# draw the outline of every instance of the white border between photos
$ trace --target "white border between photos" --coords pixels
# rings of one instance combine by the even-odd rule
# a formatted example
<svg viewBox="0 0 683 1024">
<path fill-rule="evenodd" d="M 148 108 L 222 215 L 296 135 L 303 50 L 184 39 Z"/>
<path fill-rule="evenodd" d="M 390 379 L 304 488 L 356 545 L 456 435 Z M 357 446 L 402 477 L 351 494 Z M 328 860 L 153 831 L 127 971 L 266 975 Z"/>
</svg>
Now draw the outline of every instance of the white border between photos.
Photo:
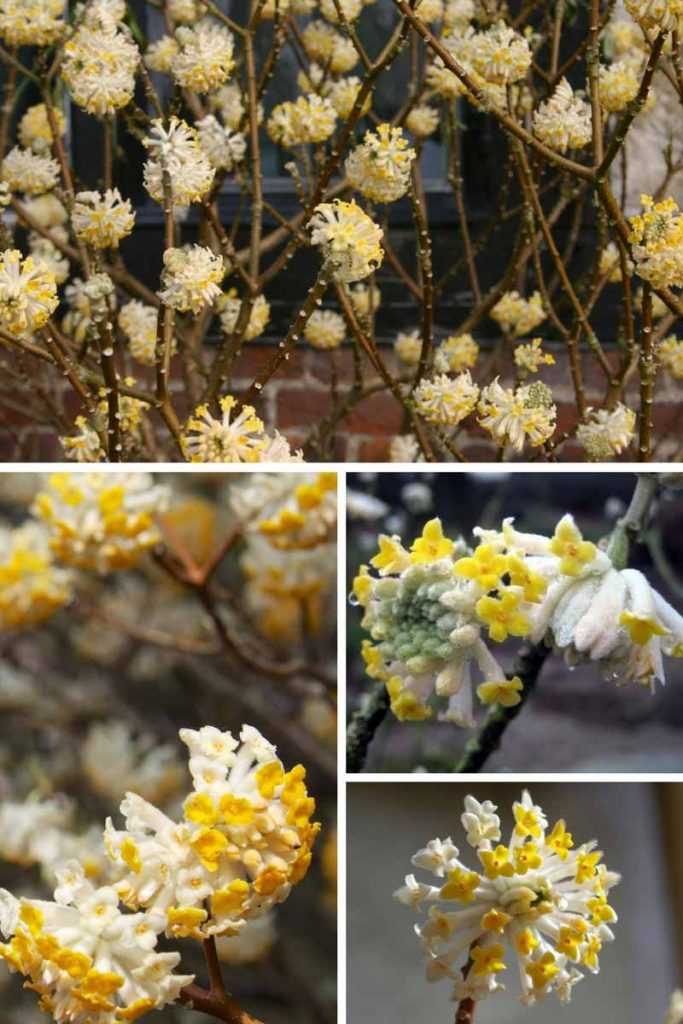
<svg viewBox="0 0 683 1024">
<path fill-rule="evenodd" d="M 305 473 L 327 471 L 336 473 L 339 509 L 337 547 L 337 699 L 338 703 L 337 796 L 337 834 L 338 856 L 337 903 L 337 1024 L 347 1024 L 346 894 L 348 834 L 347 784 L 380 783 L 489 783 L 532 784 L 541 782 L 593 784 L 616 783 L 683 783 L 683 770 L 679 773 L 483 773 L 457 775 L 453 773 L 346 773 L 346 636 L 347 614 L 346 576 L 346 542 L 347 538 L 346 497 L 349 474 L 373 473 L 384 474 L 412 474 L 505 475 L 521 473 L 658 473 L 675 471 L 676 465 L 669 463 L 613 463 L 609 464 L 557 463 L 343 463 L 339 462 L 321 463 L 218 464 L 156 463 L 85 464 L 62 462 L 4 463 L 0 468 L 0 494 L 2 490 L 2 475 L 13 473 L 90 472 L 144 472 L 160 474 L 181 473 L 219 473 L 223 475 L 262 472 Z"/>
</svg>

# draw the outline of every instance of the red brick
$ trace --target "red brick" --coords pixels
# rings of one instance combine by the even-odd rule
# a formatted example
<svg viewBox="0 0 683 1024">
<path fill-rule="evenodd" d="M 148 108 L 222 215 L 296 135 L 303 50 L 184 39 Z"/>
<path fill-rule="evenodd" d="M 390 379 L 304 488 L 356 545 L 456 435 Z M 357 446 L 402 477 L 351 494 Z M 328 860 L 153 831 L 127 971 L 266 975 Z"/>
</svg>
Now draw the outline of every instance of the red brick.
<svg viewBox="0 0 683 1024">
<path fill-rule="evenodd" d="M 379 393 L 364 400 L 355 407 L 344 422 L 344 426 L 351 433 L 392 436 L 400 431 L 404 415 L 403 407 L 388 393 Z"/>
<path fill-rule="evenodd" d="M 330 413 L 331 408 L 329 392 L 323 388 L 318 389 L 313 387 L 293 387 L 283 386 L 278 389 L 277 402 L 277 426 L 282 430 L 296 426 L 312 427 Z"/>
</svg>

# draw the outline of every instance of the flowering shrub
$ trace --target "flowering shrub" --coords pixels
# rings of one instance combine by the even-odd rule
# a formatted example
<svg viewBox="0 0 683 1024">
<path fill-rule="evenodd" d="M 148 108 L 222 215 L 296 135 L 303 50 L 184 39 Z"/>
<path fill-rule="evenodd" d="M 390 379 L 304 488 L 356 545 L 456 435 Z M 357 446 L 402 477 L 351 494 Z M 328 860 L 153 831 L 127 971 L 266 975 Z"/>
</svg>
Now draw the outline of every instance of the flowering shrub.
<svg viewBox="0 0 683 1024">
<path fill-rule="evenodd" d="M 272 947 L 307 934 L 314 919 L 316 941 L 334 945 L 335 682 L 336 477 L 332 474 L 160 475 L 90 472 L 6 475 L 0 490 L 0 631 L 4 643 L 0 667 L 0 933 L 0 957 L 38 993 L 43 1007 L 56 1021 L 124 1022 L 171 1004 L 202 1006 L 218 1020 L 233 1010 L 217 979 L 218 961 L 238 970 L 234 992 L 259 990 L 267 1005 L 275 970 L 277 1001 L 298 1005 L 302 983 L 277 956 L 261 971 Z M 0 965 L 3 1012 L 9 1024 L 32 1019 Z M 307 874 L 313 859 L 313 876 L 284 925 L 277 909 Z M 333 957 L 320 952 L 323 977 L 333 983 Z M 322 1020 L 332 1020 L 332 988 L 321 1004 Z M 208 961 L 210 989 L 193 982 L 203 974 L 202 951 Z M 315 847 L 320 817 L 326 826 L 319 849 Z M 210 714 L 221 726 L 201 726 Z M 260 729 L 277 741 L 283 759 Z"/>
<path fill-rule="evenodd" d="M 0 135 L 2 230 L 0 234 L 0 340 L 3 345 L 3 417 L 10 422 L 18 410 L 78 461 L 283 462 L 327 458 L 351 430 L 361 403 L 387 439 L 380 456 L 395 461 L 466 459 L 473 440 L 492 458 L 677 458 L 681 440 L 657 409 L 657 377 L 681 378 L 674 324 L 682 313 L 683 237 L 673 181 L 680 167 L 664 142 L 656 160 L 665 170 L 635 209 L 629 183 L 636 170 L 626 156 L 632 137 L 658 115 L 658 95 L 681 97 L 679 0 L 582 5 L 509 5 L 493 0 L 390 0 L 390 17 L 375 20 L 361 0 L 255 0 L 239 22 L 213 0 L 164 0 L 161 32 L 147 37 L 125 0 L 87 0 L 66 13 L 59 3 L 0 1 L 0 39 L 7 86 Z M 495 142 L 501 174 L 483 221 L 476 217 L 465 177 L 466 124 Z M 123 180 L 123 147 L 142 147 L 144 200 L 165 230 L 155 252 Z M 97 123 L 103 150 L 91 155 L 87 188 L 70 162 L 69 108 Z M 279 390 L 284 378 L 315 390 L 321 414 L 287 438 L 277 426 L 296 422 L 297 389 Z M 437 153 L 443 158 L 446 213 L 436 221 L 425 178 Z M 263 180 L 276 155 L 289 189 L 286 209 Z M 299 71 L 288 97 L 272 82 L 295 55 Z M 392 295 L 399 290 L 409 309 L 396 339 Z M 399 230 L 398 203 L 412 221 L 412 239 Z M 237 214 L 225 217 L 224 189 L 237 196 Z M 131 269 L 140 246 L 145 246 L 143 278 Z M 285 319 L 280 295 L 296 305 Z M 253 358 L 256 338 L 271 345 Z M 387 103 L 387 90 L 400 93 L 400 104 Z"/>
</svg>

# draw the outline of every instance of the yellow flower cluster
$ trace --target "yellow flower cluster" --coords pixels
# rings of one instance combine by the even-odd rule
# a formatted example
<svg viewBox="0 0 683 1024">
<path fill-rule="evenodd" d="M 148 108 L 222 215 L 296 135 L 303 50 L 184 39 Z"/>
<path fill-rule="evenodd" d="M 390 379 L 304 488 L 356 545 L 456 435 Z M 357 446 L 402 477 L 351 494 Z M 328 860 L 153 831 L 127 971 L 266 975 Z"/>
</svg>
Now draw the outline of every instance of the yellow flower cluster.
<svg viewBox="0 0 683 1024">
<path fill-rule="evenodd" d="M 671 197 L 657 203 L 651 196 L 644 194 L 641 197 L 642 213 L 631 217 L 629 239 L 631 243 L 636 273 L 655 287 L 683 286 L 683 217 L 676 202 Z"/>
<path fill-rule="evenodd" d="M 309 223 L 312 244 L 320 245 L 325 262 L 331 267 L 336 278 L 345 282 L 355 282 L 368 276 L 382 264 L 383 252 L 380 243 L 383 232 L 354 201 L 348 202 L 337 199 L 330 203 L 323 203 L 317 206 Z"/>
<path fill-rule="evenodd" d="M 39 524 L 30 523 L 12 530 L 0 527 L 0 629 L 9 629 L 33 626 L 47 619 L 57 610 L 71 599 L 71 578 L 69 572 L 55 565 L 48 541 L 47 533 Z"/>
</svg>

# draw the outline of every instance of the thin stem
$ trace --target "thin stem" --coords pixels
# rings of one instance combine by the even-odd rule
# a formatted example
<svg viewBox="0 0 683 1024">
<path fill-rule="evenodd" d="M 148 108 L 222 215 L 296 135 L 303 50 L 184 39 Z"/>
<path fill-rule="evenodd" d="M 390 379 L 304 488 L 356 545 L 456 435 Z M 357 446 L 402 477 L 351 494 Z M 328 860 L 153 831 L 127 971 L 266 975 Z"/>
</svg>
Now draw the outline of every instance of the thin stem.
<svg viewBox="0 0 683 1024">
<path fill-rule="evenodd" d="M 652 289 L 649 282 L 644 282 L 642 297 L 642 312 L 639 365 L 640 383 L 639 457 L 639 461 L 646 462 L 651 459 L 652 451 L 652 438 L 654 391 L 654 382 L 656 374 L 656 363 L 653 343 L 652 326 Z"/>
</svg>

